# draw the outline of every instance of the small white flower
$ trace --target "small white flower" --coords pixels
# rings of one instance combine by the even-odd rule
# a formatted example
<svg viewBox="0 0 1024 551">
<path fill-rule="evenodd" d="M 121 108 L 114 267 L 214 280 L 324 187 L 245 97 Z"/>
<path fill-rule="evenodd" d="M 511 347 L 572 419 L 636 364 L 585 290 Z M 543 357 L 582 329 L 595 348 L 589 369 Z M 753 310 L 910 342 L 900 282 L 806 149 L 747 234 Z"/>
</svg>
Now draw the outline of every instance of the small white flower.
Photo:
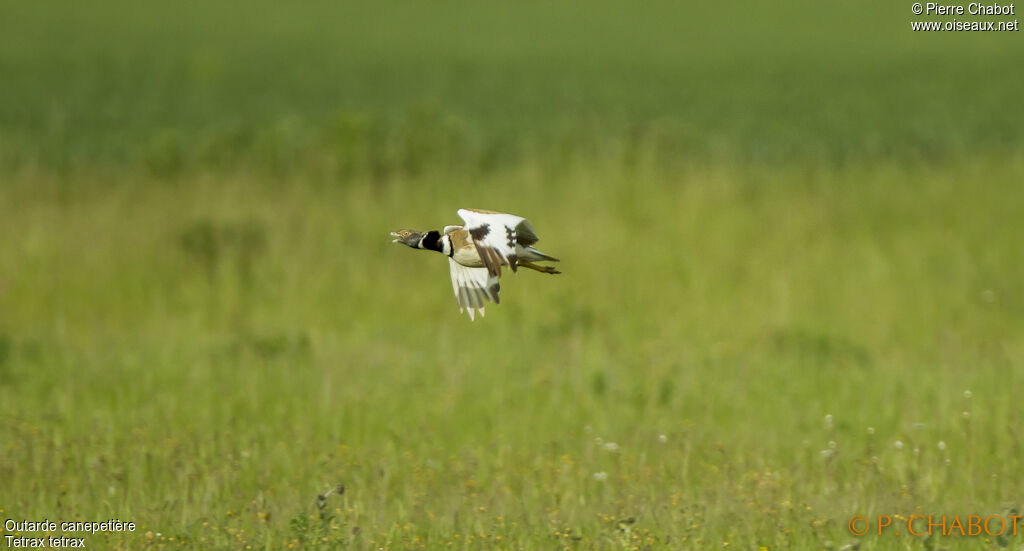
<svg viewBox="0 0 1024 551">
<path fill-rule="evenodd" d="M 602 471 L 603 472 L 596 472 L 592 475 L 594 480 L 601 481 L 605 481 L 607 478 L 607 473 Z"/>
<path fill-rule="evenodd" d="M 604 444 L 604 448 L 608 451 L 611 452 L 616 452 L 620 449 L 619 448 L 618 444 L 614 442 L 608 442 Z"/>
<path fill-rule="evenodd" d="M 825 427 L 828 429 L 832 429 L 833 427 L 833 417 L 831 414 L 827 414 L 824 418 Z"/>
<path fill-rule="evenodd" d="M 970 412 L 968 411 L 963 411 L 962 413 L 962 417 L 965 419 L 969 419 L 970 417 Z"/>
<path fill-rule="evenodd" d="M 943 441 L 939 441 L 937 445 L 939 450 L 942 451 L 946 449 L 946 443 Z"/>
<path fill-rule="evenodd" d="M 595 437 L 594 440 L 594 442 L 600 445 L 601 443 L 602 445 L 603 439 L 600 437 Z"/>
<path fill-rule="evenodd" d="M 972 392 L 969 390 L 965 390 L 963 394 L 964 398 L 969 399 L 972 397 Z"/>
<path fill-rule="evenodd" d="M 868 435 L 872 435 L 875 434 L 875 428 L 870 426 L 868 427 L 867 428 L 867 433 Z"/>
<path fill-rule="evenodd" d="M 658 437 L 659 442 L 664 443 L 668 442 L 667 441 L 667 436 L 664 434 L 660 434 Z"/>
<path fill-rule="evenodd" d="M 824 449 L 819 452 L 822 458 L 828 458 L 834 455 L 835 451 L 832 449 Z"/>
<path fill-rule="evenodd" d="M 897 440 L 893 444 L 896 450 L 902 450 L 904 446 L 903 442 L 899 440 Z"/>
<path fill-rule="evenodd" d="M 946 466 L 950 466 L 952 462 L 951 463 L 951 459 L 947 458 L 948 459 L 945 459 L 944 463 Z"/>
<path fill-rule="evenodd" d="M 828 447 L 833 450 L 835 450 L 837 447 L 837 443 L 834 441 L 829 441 L 828 443 Z"/>
</svg>

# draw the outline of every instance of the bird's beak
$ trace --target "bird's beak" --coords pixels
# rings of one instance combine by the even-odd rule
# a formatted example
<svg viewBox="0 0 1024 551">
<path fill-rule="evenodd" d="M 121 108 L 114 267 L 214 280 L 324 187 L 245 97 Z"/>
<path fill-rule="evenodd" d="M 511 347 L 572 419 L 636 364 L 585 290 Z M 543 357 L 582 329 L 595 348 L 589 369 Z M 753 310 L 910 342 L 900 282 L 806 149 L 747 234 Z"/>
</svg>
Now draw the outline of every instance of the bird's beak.
<svg viewBox="0 0 1024 551">
<path fill-rule="evenodd" d="M 392 240 L 393 243 L 401 243 L 401 239 L 398 233 L 394 232 L 390 232 L 391 236 L 397 238 Z"/>
</svg>

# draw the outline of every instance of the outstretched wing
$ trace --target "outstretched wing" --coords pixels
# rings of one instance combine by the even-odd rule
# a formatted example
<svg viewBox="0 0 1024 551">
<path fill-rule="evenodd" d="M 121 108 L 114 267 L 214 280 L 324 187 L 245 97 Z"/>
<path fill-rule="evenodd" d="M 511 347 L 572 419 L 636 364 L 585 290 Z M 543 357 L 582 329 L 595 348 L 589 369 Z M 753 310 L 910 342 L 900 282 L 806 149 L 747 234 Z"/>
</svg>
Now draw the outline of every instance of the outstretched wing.
<svg viewBox="0 0 1024 551">
<path fill-rule="evenodd" d="M 489 275 L 486 268 L 464 266 L 449 258 L 450 266 L 450 272 L 454 293 L 461 311 L 468 310 L 469 316 L 473 321 L 476 309 L 484 316 L 484 305 L 486 301 L 491 301 L 496 304 L 500 302 L 498 294 L 500 289 L 497 278 Z"/>
<path fill-rule="evenodd" d="M 507 265 L 515 272 L 517 268 L 517 257 L 515 247 L 518 241 L 517 229 L 526 219 L 515 215 L 472 209 L 460 209 L 457 214 L 466 222 L 465 229 L 470 233 L 477 251 L 489 274 L 493 277 L 501 277 L 501 265 Z M 528 233 L 535 241 L 536 237 L 527 223 Z"/>
</svg>

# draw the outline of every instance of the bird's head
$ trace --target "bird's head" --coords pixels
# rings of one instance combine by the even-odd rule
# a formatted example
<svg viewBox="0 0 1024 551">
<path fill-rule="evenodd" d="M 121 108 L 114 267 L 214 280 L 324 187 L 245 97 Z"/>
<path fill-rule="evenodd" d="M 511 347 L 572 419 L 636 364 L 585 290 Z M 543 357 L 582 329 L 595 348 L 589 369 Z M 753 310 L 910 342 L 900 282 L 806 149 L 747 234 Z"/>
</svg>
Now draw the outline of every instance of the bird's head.
<svg viewBox="0 0 1024 551">
<path fill-rule="evenodd" d="M 423 234 L 417 231 L 409 229 L 401 229 L 390 233 L 390 235 L 396 238 L 391 242 L 396 243 L 400 243 L 416 249 Z"/>
</svg>

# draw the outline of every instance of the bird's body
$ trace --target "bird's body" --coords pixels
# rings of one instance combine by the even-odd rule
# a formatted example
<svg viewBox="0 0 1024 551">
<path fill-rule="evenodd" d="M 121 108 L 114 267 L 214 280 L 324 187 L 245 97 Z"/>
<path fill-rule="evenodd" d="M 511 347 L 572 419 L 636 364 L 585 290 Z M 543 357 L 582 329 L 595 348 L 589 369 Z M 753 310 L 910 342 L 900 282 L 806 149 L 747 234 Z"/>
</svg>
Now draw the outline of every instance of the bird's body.
<svg viewBox="0 0 1024 551">
<path fill-rule="evenodd" d="M 439 252 L 449 257 L 450 271 L 454 292 L 461 311 L 467 309 L 472 320 L 475 310 L 484 315 L 484 301 L 499 302 L 501 266 L 508 266 L 515 272 L 519 266 L 545 273 L 555 274 L 560 273 L 552 267 L 533 264 L 538 261 L 559 261 L 532 247 L 538 239 L 530 223 L 522 217 L 509 214 L 472 209 L 461 209 L 457 212 L 465 222 L 465 226 L 447 226 L 441 231 L 420 232 L 412 230 L 400 230 L 392 232 L 393 242 L 405 244 L 409 247 Z"/>
<path fill-rule="evenodd" d="M 467 267 L 486 267 L 476 247 L 469 231 L 460 227 L 441 236 L 442 244 L 442 252 L 448 255 L 450 250 L 455 252 L 450 257 L 456 262 Z M 521 265 L 525 262 L 542 261 L 540 260 L 557 261 L 552 257 L 544 254 L 531 247 L 526 247 L 519 243 L 515 243 L 515 248 L 517 264 Z"/>
<path fill-rule="evenodd" d="M 444 236 L 445 243 L 443 245 L 454 251 L 451 256 L 454 261 L 464 266 L 471 267 L 485 267 L 476 249 L 469 231 L 459 227 L 452 227 L 450 231 L 446 232 Z"/>
</svg>

